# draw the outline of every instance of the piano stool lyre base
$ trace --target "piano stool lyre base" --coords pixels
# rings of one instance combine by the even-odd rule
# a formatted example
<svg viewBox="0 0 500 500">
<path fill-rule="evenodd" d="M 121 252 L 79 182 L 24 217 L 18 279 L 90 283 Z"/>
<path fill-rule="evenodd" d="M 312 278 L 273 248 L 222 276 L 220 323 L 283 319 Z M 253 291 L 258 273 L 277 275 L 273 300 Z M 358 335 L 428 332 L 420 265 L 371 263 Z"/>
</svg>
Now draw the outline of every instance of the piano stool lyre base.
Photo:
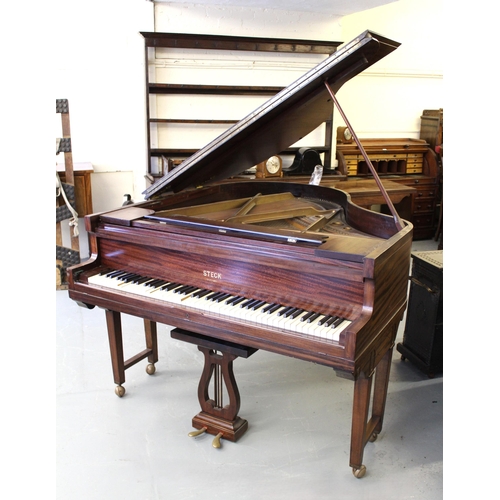
<svg viewBox="0 0 500 500">
<path fill-rule="evenodd" d="M 199 431 L 190 432 L 190 437 L 194 437 L 206 432 L 216 436 L 212 443 L 214 448 L 220 448 L 220 442 L 221 438 L 235 442 L 248 430 L 248 422 L 237 415 L 239 410 L 241 401 L 239 392 L 233 372 L 233 361 L 238 357 L 249 358 L 257 349 L 209 337 L 181 329 L 176 328 L 171 331 L 172 338 L 197 345 L 199 350 L 204 353 L 205 361 L 198 388 L 198 398 L 202 411 L 192 419 L 192 426 Z M 222 383 L 224 383 L 229 397 L 229 404 L 223 406 L 222 395 Z M 214 399 L 209 398 L 209 386 L 212 379 L 214 383 Z"/>
<path fill-rule="evenodd" d="M 122 384 L 125 382 L 125 370 L 147 357 L 149 363 L 146 368 L 146 372 L 151 376 L 156 372 L 155 364 L 158 360 L 157 337 L 157 326 L 155 322 L 145 319 L 144 320 L 146 349 L 126 360 L 124 358 L 121 319 L 120 313 L 115 311 L 106 310 L 106 317 L 114 381 L 117 385 L 115 389 L 115 393 L 118 397 L 122 397 L 125 393 L 125 389 Z"/>
</svg>

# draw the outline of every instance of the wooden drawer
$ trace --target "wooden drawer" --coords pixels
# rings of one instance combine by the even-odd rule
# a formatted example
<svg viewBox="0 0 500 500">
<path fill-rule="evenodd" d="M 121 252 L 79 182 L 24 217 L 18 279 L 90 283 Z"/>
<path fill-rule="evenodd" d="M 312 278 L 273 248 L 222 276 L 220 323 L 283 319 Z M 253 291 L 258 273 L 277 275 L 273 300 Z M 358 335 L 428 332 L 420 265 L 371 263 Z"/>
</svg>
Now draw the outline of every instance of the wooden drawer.
<svg viewBox="0 0 500 500">
<path fill-rule="evenodd" d="M 417 186 L 417 190 L 416 201 L 417 201 L 422 198 L 426 198 L 435 199 L 436 195 L 436 187 L 434 186 Z"/>
<path fill-rule="evenodd" d="M 423 199 L 425 200 L 416 200 L 414 203 L 414 214 L 422 213 L 434 213 L 435 205 L 435 200 L 427 199 Z"/>
</svg>

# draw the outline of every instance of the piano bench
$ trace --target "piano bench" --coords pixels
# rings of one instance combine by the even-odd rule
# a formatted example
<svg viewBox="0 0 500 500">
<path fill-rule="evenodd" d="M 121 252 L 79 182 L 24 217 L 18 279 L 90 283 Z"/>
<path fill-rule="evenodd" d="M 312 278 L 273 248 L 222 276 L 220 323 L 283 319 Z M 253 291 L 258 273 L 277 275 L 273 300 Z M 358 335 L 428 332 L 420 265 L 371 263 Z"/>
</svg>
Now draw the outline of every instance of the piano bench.
<svg viewBox="0 0 500 500">
<path fill-rule="evenodd" d="M 228 341 L 221 340 L 178 328 L 174 328 L 171 332 L 172 338 L 197 345 L 199 350 L 204 353 L 205 361 L 198 388 L 198 398 L 202 411 L 192 419 L 192 426 L 199 431 L 190 432 L 189 437 L 194 437 L 206 432 L 215 436 L 212 445 L 216 448 L 220 448 L 220 442 L 221 438 L 236 442 L 248 429 L 248 422 L 237 415 L 240 407 L 241 401 L 239 392 L 233 372 L 233 361 L 238 357 L 248 358 L 259 349 L 245 346 Z M 229 404 L 224 405 L 223 398 L 223 384 L 224 382 L 229 398 Z M 214 386 L 214 399 L 209 398 L 209 385 L 213 378 Z"/>
</svg>

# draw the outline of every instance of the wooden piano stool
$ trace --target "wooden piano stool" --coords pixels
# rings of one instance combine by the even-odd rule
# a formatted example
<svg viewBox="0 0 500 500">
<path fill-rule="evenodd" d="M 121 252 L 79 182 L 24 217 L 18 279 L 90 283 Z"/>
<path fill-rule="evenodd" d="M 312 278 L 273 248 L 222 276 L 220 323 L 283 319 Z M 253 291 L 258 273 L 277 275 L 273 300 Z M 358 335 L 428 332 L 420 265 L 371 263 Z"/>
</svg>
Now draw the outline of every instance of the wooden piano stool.
<svg viewBox="0 0 500 500">
<path fill-rule="evenodd" d="M 216 436 L 213 441 L 213 448 L 221 448 L 220 438 L 222 438 L 235 442 L 248 430 L 248 422 L 237 415 L 241 402 L 239 392 L 233 372 L 233 361 L 238 357 L 249 358 L 257 349 L 209 337 L 181 329 L 176 328 L 171 331 L 172 338 L 197 345 L 199 350 L 205 355 L 205 362 L 198 388 L 198 397 L 202 411 L 193 418 L 192 424 L 198 431 L 191 432 L 189 436 L 194 437 L 206 432 Z M 226 387 L 229 398 L 229 404 L 223 406 L 223 381 Z M 209 386 L 212 379 L 214 384 L 214 400 L 209 397 Z"/>
</svg>

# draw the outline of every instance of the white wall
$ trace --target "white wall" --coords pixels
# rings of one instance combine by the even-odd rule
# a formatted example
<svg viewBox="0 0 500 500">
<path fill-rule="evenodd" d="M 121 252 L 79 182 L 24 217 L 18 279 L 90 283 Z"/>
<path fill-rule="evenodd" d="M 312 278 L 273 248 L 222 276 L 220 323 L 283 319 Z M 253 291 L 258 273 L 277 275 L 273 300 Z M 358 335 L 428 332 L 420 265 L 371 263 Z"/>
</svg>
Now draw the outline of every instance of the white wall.
<svg viewBox="0 0 500 500">
<path fill-rule="evenodd" d="M 401 42 L 401 47 L 371 70 L 351 81 L 339 93 L 340 101 L 360 136 L 417 136 L 421 110 L 442 107 L 442 70 L 439 49 L 440 42 L 439 15 L 441 0 L 404 0 L 343 18 L 300 12 L 162 3 L 154 4 L 146 0 L 88 0 L 84 2 L 60 2 L 58 9 L 58 42 L 55 60 L 55 98 L 69 98 L 74 162 L 92 162 L 96 172 L 93 176 L 95 211 L 111 209 L 121 204 L 123 193 L 131 192 L 135 200 L 140 200 L 146 184 L 146 139 L 143 40 L 140 31 L 161 31 L 347 41 L 368 28 Z M 177 78 L 202 79 L 207 77 L 207 66 L 218 72 L 223 67 L 229 82 L 252 66 L 252 83 L 258 82 L 267 85 L 287 85 L 318 61 L 313 57 L 265 56 L 251 53 L 243 55 L 238 52 L 238 63 L 234 64 L 234 54 L 201 57 L 197 55 L 188 59 L 165 56 L 159 69 Z M 247 109 L 235 108 L 230 104 L 221 107 L 233 112 L 236 120 L 242 118 Z M 208 130 L 197 145 L 201 147 L 218 130 Z M 244 106 L 254 110 L 254 103 L 249 101 Z M 182 106 L 184 113 L 190 106 Z"/>
<path fill-rule="evenodd" d="M 131 193 L 135 198 L 142 199 L 141 193 L 146 186 L 144 175 L 146 171 L 145 86 L 144 41 L 139 31 L 154 31 L 154 3 L 144 0 L 86 0 L 82 2 L 61 2 L 57 10 L 58 23 L 57 46 L 55 61 L 55 98 L 69 99 L 73 162 L 92 162 L 95 172 L 92 176 L 94 211 L 113 209 L 122 204 L 123 193 Z M 60 115 L 56 115 L 56 138 L 60 128 Z M 63 162 L 62 155 L 58 155 L 55 162 Z"/>
<path fill-rule="evenodd" d="M 150 71 L 152 81 L 173 83 L 196 84 L 287 86 L 324 59 L 327 55 L 315 54 L 293 54 L 238 51 L 213 51 L 170 49 L 156 50 L 156 57 Z M 340 16 L 259 8 L 244 8 L 227 6 L 166 3 L 156 4 L 155 15 L 155 29 L 159 32 L 171 32 L 298 39 L 340 40 Z M 211 119 L 241 120 L 269 98 L 253 96 L 169 96 L 163 95 L 151 100 L 151 108 L 158 118 Z M 202 125 L 162 124 L 152 128 L 152 147 L 171 148 L 201 148 L 224 131 L 227 125 Z M 322 126 L 295 145 L 324 145 L 324 127 Z M 292 163 L 294 157 L 284 157 L 284 167 Z"/>
<path fill-rule="evenodd" d="M 181 4 L 163 3 L 156 4 L 155 15 L 156 31 L 189 33 L 217 34 L 222 35 L 312 39 L 327 40 L 338 40 L 341 26 L 339 16 L 305 12 L 264 8 L 245 8 L 228 6 L 206 5 L 197 5 L 195 0 L 192 4 L 185 3 Z"/>
<path fill-rule="evenodd" d="M 349 41 L 367 29 L 377 32 L 402 44 L 396 51 L 349 82 L 338 93 L 339 100 L 350 121 L 360 137 L 419 137 L 421 111 L 443 107 L 442 33 L 441 18 L 442 0 L 403 0 L 341 18 L 310 13 L 260 9 L 161 3 L 155 6 L 155 31 L 291 38 L 307 38 L 344 41 Z M 205 83 L 287 85 L 320 61 L 316 57 L 279 54 L 214 52 L 204 54 L 199 51 L 169 50 L 158 51 L 155 66 L 150 72 L 157 80 L 179 83 Z M 181 96 L 171 97 L 161 96 L 156 103 L 158 117 L 201 118 L 200 112 L 214 118 L 231 118 L 240 119 L 262 102 L 257 99 L 224 98 Z M 153 136 L 153 147 L 190 147 L 201 147 L 222 132 L 221 127 L 199 127 L 196 131 L 177 125 L 159 126 L 158 134 Z M 321 131 L 317 131 L 297 145 L 323 144 Z M 344 124 L 336 112 L 334 127 Z"/>
<path fill-rule="evenodd" d="M 444 108 L 443 71 L 444 58 L 442 0 L 401 0 L 390 4 L 347 16 L 342 19 L 342 40 L 350 40 L 364 30 L 369 29 L 401 43 L 398 49 L 346 84 L 338 93 L 339 101 L 353 127 L 360 137 L 404 137 L 419 138 L 421 110 Z"/>
</svg>

